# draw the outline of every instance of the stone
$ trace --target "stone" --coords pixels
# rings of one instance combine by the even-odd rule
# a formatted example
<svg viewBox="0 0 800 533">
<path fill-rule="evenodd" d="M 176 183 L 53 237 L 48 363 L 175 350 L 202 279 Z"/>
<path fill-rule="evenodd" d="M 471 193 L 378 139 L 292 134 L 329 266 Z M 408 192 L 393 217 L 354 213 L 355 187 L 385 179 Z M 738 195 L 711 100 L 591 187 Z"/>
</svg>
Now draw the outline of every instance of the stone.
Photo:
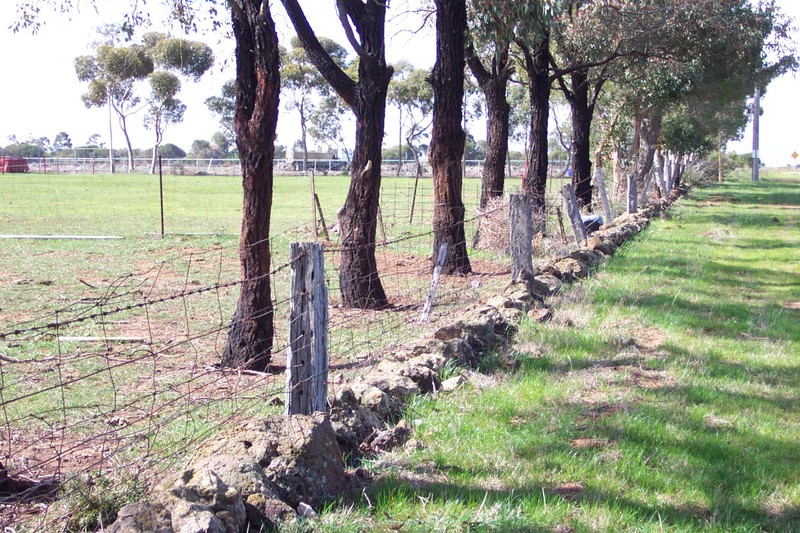
<svg viewBox="0 0 800 533">
<path fill-rule="evenodd" d="M 139 502 L 132 504 L 126 505 L 119 510 L 116 521 L 104 530 L 108 533 L 174 533 L 172 526 L 172 518 L 170 513 L 163 504 L 156 502 Z"/>
<path fill-rule="evenodd" d="M 551 309 L 547 307 L 544 307 L 539 309 L 530 310 L 527 314 L 530 319 L 539 322 L 545 322 L 550 320 L 554 317 Z"/>
<path fill-rule="evenodd" d="M 407 361 L 403 363 L 387 361 L 378 364 L 377 371 L 386 374 L 395 374 L 407 377 L 412 380 L 421 393 L 430 393 L 439 388 L 440 384 L 438 373 L 433 371 L 429 366 L 413 361 Z"/>
<path fill-rule="evenodd" d="M 393 449 L 404 445 L 411 435 L 412 429 L 409 423 L 402 419 L 398 424 L 391 428 L 387 429 L 380 433 L 373 439 L 368 444 L 363 451 L 368 451 L 375 454 Z"/>
<path fill-rule="evenodd" d="M 375 414 L 379 419 L 384 420 L 389 418 L 398 411 L 400 407 L 396 400 L 392 399 L 389 395 L 380 389 L 368 383 L 361 381 L 357 381 L 350 384 L 348 387 L 353 393 L 357 403 L 352 406 L 361 406 Z"/>
<path fill-rule="evenodd" d="M 312 518 L 317 516 L 317 514 L 312 507 L 304 502 L 302 502 L 298 505 L 297 512 L 299 516 Z"/>
<path fill-rule="evenodd" d="M 179 500 L 173 509 L 172 516 L 172 528 L 175 533 L 238 533 L 239 529 L 231 529 L 227 528 L 225 523 L 213 512 L 209 506 L 197 503 L 191 503 L 181 500 Z"/>
<path fill-rule="evenodd" d="M 289 505 L 282 501 L 277 499 L 268 499 L 259 494 L 253 494 L 248 497 L 245 502 L 245 507 L 250 531 L 271 531 L 278 530 L 281 523 L 291 523 L 296 517 L 296 513 Z"/>
<path fill-rule="evenodd" d="M 562 280 L 569 278 L 573 279 L 586 277 L 589 273 L 589 268 L 584 262 L 568 257 L 559 261 L 554 265 L 562 272 Z"/>
<path fill-rule="evenodd" d="M 548 287 L 549 292 L 548 297 L 556 294 L 560 291 L 561 287 L 561 282 L 559 278 L 551 274 L 542 274 L 536 277 L 536 279 Z"/>
<path fill-rule="evenodd" d="M 516 300 L 503 295 L 493 295 L 486 303 L 493 306 L 502 312 L 503 309 L 511 308 L 515 308 L 518 304 Z"/>
<path fill-rule="evenodd" d="M 510 323 L 515 323 L 519 321 L 524 314 L 522 310 L 515 308 L 504 308 L 499 310 L 504 319 Z"/>
<path fill-rule="evenodd" d="M 465 379 L 462 375 L 458 375 L 448 379 L 442 382 L 442 390 L 448 392 L 452 391 L 456 389 L 465 383 Z"/>
<path fill-rule="evenodd" d="M 377 370 L 373 370 L 365 375 L 362 379 L 363 382 L 372 386 L 382 391 L 394 401 L 403 404 L 408 396 L 419 392 L 419 388 L 409 377 L 398 374 L 400 373 L 382 372 Z"/>
<path fill-rule="evenodd" d="M 316 413 L 310 416 L 304 415 L 277 416 L 253 420 L 241 426 L 224 432 L 208 442 L 197 454 L 194 463 L 216 455 L 230 455 L 250 460 L 258 464 L 269 483 L 271 490 L 283 501 L 294 507 L 302 500 L 315 505 L 323 505 L 335 499 L 348 488 L 341 451 L 337 444 L 337 437 L 329 420 L 324 413 Z"/>
<path fill-rule="evenodd" d="M 344 456 L 354 459 L 360 456 L 360 445 L 377 432 L 385 428 L 385 423 L 373 413 L 365 408 L 360 406 L 352 408 L 335 404 L 330 411 L 330 418 L 332 426 L 336 434 L 337 442 Z"/>
<path fill-rule="evenodd" d="M 497 346 L 503 343 L 510 326 L 495 307 L 488 305 L 483 305 L 465 311 L 458 319 L 456 325 L 463 331 L 462 336 L 470 345 L 473 349 L 479 351 Z"/>
<path fill-rule="evenodd" d="M 204 466 L 199 466 L 185 470 L 171 488 L 170 493 L 178 500 L 172 511 L 172 525 L 176 532 L 192 533 L 206 531 L 202 529 L 195 529 L 199 524 L 203 527 L 210 527 L 209 531 L 217 531 L 220 526 L 222 532 L 228 531 L 235 532 L 243 528 L 246 522 L 246 513 L 240 490 L 225 483 L 217 473 Z M 208 517 L 209 512 L 214 518 Z"/>
<path fill-rule="evenodd" d="M 426 366 L 438 374 L 443 369 L 447 363 L 447 359 L 441 353 L 423 353 L 411 359 L 407 360 L 407 364 L 420 365 Z"/>
</svg>

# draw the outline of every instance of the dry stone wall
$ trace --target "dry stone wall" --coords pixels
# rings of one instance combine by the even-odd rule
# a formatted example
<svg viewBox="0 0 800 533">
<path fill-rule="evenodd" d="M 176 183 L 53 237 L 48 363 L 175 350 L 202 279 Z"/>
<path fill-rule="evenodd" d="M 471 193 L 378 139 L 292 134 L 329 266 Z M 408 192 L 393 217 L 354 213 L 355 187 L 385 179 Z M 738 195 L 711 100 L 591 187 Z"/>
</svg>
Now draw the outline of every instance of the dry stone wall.
<svg viewBox="0 0 800 533">
<path fill-rule="evenodd" d="M 648 207 L 635 214 L 623 215 L 593 234 L 581 248 L 546 262 L 535 265 L 533 275 L 524 274 L 511 282 L 502 293 L 464 311 L 451 323 L 441 326 L 430 336 L 405 345 L 355 381 L 338 386 L 329 403 L 329 414 L 295 415 L 255 420 L 217 435 L 201 447 L 180 475 L 157 489 L 145 501 L 124 507 L 113 525 L 106 530 L 112 533 L 233 533 L 273 529 L 279 522 L 314 513 L 314 509 L 345 495 L 364 472 L 346 473 L 343 457 L 355 458 L 378 453 L 404 444 L 412 435 L 412 427 L 400 417 L 407 399 L 413 395 L 453 389 L 465 381 L 458 376 L 442 383 L 439 376 L 451 360 L 465 366 L 476 366 L 482 357 L 508 343 L 524 314 L 535 320 L 547 320 L 552 314 L 545 301 L 564 285 L 589 275 L 598 264 L 647 226 L 650 221 L 686 190 L 674 191 L 669 200 Z"/>
</svg>

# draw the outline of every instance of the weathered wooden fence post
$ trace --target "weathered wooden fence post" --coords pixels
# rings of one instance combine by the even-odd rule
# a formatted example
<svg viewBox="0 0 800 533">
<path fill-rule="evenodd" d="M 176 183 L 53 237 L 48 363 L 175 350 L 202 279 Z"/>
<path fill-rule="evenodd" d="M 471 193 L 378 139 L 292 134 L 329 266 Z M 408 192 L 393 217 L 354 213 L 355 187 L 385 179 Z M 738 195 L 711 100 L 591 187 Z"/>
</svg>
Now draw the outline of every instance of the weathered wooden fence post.
<svg viewBox="0 0 800 533">
<path fill-rule="evenodd" d="M 423 308 L 423 312 L 420 318 L 421 322 L 427 322 L 430 316 L 438 288 L 439 280 L 441 275 L 441 271 L 447 255 L 448 243 L 443 243 L 440 247 L 439 253 L 437 257 L 437 261 L 435 265 L 428 297 Z"/>
<path fill-rule="evenodd" d="M 604 181 L 603 172 L 601 167 L 597 166 L 595 170 L 594 177 L 595 185 L 600 192 L 604 215 L 605 220 L 604 221 L 607 225 L 613 221 L 613 214 Z"/>
<path fill-rule="evenodd" d="M 322 247 L 316 243 L 291 243 L 292 274 L 291 281 L 289 345 L 287 349 L 287 368 L 286 407 L 287 414 L 310 414 L 316 411 L 327 411 L 328 358 L 327 349 L 328 295 L 324 273 L 324 261 Z"/>
<path fill-rule="evenodd" d="M 638 210 L 637 202 L 638 198 L 637 193 L 637 186 L 635 174 L 632 173 L 627 175 L 627 192 L 626 213 L 631 214 L 636 213 Z"/>
<path fill-rule="evenodd" d="M 570 221 L 576 241 L 576 243 L 580 244 L 586 241 L 588 237 L 587 231 L 580 214 L 580 211 L 572 184 L 568 183 L 563 186 L 560 191 L 568 217 Z"/>
<path fill-rule="evenodd" d="M 648 203 L 647 192 L 653 180 L 654 175 L 655 171 L 651 169 L 646 178 L 643 189 L 639 194 L 639 198 L 638 205 L 644 208 Z"/>
<path fill-rule="evenodd" d="M 512 268 L 512 279 L 516 279 L 523 271 L 533 275 L 532 255 L 533 221 L 533 207 L 529 196 L 512 193 L 509 197 L 510 206 L 509 211 L 510 248 Z"/>
</svg>

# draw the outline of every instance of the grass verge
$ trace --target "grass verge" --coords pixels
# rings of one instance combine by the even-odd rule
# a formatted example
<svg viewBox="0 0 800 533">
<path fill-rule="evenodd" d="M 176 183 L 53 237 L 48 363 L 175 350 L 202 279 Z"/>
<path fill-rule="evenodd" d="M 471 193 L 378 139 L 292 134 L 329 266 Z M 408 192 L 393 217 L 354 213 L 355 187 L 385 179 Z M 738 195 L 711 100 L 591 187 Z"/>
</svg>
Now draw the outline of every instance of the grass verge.
<svg viewBox="0 0 800 533">
<path fill-rule="evenodd" d="M 594 278 L 571 288 L 556 301 L 556 320 L 545 326 L 524 324 L 512 349 L 522 365 L 518 371 L 496 375 L 491 387 L 477 383 L 436 399 L 420 397 L 406 412 L 416 431 L 414 443 L 375 464 L 376 478 L 350 510 L 326 512 L 320 519 L 300 526 L 315 530 L 492 531 L 800 531 L 800 412 L 798 408 L 800 337 L 800 179 L 795 175 L 766 174 L 758 185 L 740 178 L 695 191 L 673 211 L 670 220 L 659 220 L 600 269 Z"/>
</svg>

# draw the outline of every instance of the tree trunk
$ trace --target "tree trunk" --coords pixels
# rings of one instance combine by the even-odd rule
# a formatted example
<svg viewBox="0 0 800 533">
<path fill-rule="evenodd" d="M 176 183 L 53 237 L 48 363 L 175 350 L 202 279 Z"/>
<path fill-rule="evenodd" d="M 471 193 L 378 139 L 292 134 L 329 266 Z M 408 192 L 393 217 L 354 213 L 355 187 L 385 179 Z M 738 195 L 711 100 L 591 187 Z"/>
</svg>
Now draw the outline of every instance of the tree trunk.
<svg viewBox="0 0 800 533">
<path fill-rule="evenodd" d="M 486 154 L 482 174 L 482 186 L 480 202 L 480 207 L 484 208 L 490 199 L 499 197 L 503 195 L 504 188 L 506 157 L 508 153 L 508 146 L 510 106 L 506 100 L 506 80 L 496 80 L 491 90 L 485 91 L 488 117 Z"/>
<path fill-rule="evenodd" d="M 640 124 L 639 147 L 638 156 L 636 162 L 636 167 L 635 178 L 640 191 L 644 191 L 646 177 L 652 169 L 658 141 L 661 131 L 663 117 L 661 112 L 657 110 L 650 110 L 642 114 Z"/>
<path fill-rule="evenodd" d="M 122 131 L 125 138 L 127 149 L 127 172 L 129 173 L 133 172 L 134 168 L 133 151 L 132 146 L 127 128 L 127 123 L 125 115 L 120 115 L 120 126 Z"/>
<path fill-rule="evenodd" d="M 346 306 L 361 308 L 380 308 L 386 306 L 388 302 L 378 274 L 375 252 L 375 242 L 381 178 L 381 155 L 382 135 L 374 132 L 383 132 L 385 113 L 385 100 L 389 81 L 371 84 L 369 78 L 361 77 L 358 103 L 356 113 L 356 144 L 352 162 L 353 169 L 350 186 L 344 207 L 339 211 L 339 221 L 342 232 L 342 255 L 339 274 L 340 284 L 343 301 Z M 365 93 L 372 98 L 364 98 Z"/>
<path fill-rule="evenodd" d="M 303 152 L 303 168 L 301 169 L 303 173 L 308 172 L 308 155 L 307 132 L 307 120 L 305 110 L 305 103 L 306 95 L 302 93 L 299 103 L 297 107 L 299 114 L 301 130 L 301 140 Z"/>
<path fill-rule="evenodd" d="M 339 276 L 343 304 L 348 307 L 367 308 L 384 308 L 388 302 L 378 274 L 375 253 L 375 241 L 381 177 L 382 145 L 384 130 L 386 94 L 393 70 L 385 61 L 385 26 L 386 4 L 381 2 L 339 2 L 340 17 L 349 41 L 359 55 L 358 82 L 354 82 L 332 59 L 318 41 L 297 0 L 281 0 L 310 60 L 354 113 L 356 120 L 356 137 L 351 169 L 351 181 L 345 204 L 339 212 L 339 221 L 342 238 L 342 253 Z M 360 42 L 357 41 L 353 28 L 357 31 Z"/>
<path fill-rule="evenodd" d="M 430 79 L 434 92 L 433 122 L 429 155 L 433 179 L 434 212 L 433 217 L 434 243 L 432 256 L 435 263 L 441 244 L 448 243 L 448 251 L 442 270 L 444 274 L 467 274 L 472 271 L 467 253 L 464 225 L 465 210 L 462 200 L 462 174 L 461 161 L 465 145 L 465 133 L 462 126 L 463 98 L 464 94 L 465 38 L 467 31 L 466 7 L 465 0 L 435 0 L 436 12 L 436 60 Z"/>
<path fill-rule="evenodd" d="M 156 117 L 154 126 L 156 137 L 154 145 L 152 150 L 151 157 L 150 174 L 156 174 L 156 165 L 158 157 L 158 150 L 163 140 L 163 132 L 161 129 L 161 116 L 160 111 Z"/>
<path fill-rule="evenodd" d="M 264 371 L 270 362 L 273 339 L 273 310 L 270 286 L 270 268 L 271 262 L 269 236 L 272 199 L 274 142 L 278 115 L 280 83 L 278 41 L 269 5 L 257 0 L 246 0 L 241 3 L 241 9 L 232 10 L 233 31 L 236 41 L 236 60 L 237 64 L 235 121 L 237 146 L 239 151 L 243 175 L 243 219 L 239 250 L 242 278 L 242 284 L 236 310 L 228 331 L 228 340 L 222 356 L 221 366 Z"/>
<path fill-rule="evenodd" d="M 589 86 L 587 72 L 583 70 L 579 70 L 570 74 L 571 86 L 571 94 L 568 98 L 571 107 L 572 117 L 573 139 L 572 149 L 573 159 L 573 174 L 572 181 L 580 208 L 591 208 L 592 198 L 591 173 L 591 155 L 590 136 L 593 107 L 589 101 Z"/>
<path fill-rule="evenodd" d="M 521 46 L 525 61 L 525 66 L 528 76 L 528 90 L 531 109 L 531 116 L 529 140 L 529 163 L 526 171 L 524 192 L 533 198 L 534 212 L 540 215 L 544 213 L 548 168 L 548 122 L 550 106 L 551 81 L 549 75 L 549 52 L 550 44 L 549 35 L 545 34 L 534 50 Z"/>
<path fill-rule="evenodd" d="M 485 97 L 487 112 L 487 139 L 486 154 L 482 171 L 482 181 L 480 201 L 480 209 L 485 208 L 490 199 L 502 196 L 504 190 L 505 170 L 508 147 L 510 107 L 506 97 L 508 80 L 512 72 L 508 64 L 507 47 L 502 51 L 500 61 L 494 58 L 491 72 L 485 68 L 473 50 L 469 50 L 467 61 Z"/>
</svg>

